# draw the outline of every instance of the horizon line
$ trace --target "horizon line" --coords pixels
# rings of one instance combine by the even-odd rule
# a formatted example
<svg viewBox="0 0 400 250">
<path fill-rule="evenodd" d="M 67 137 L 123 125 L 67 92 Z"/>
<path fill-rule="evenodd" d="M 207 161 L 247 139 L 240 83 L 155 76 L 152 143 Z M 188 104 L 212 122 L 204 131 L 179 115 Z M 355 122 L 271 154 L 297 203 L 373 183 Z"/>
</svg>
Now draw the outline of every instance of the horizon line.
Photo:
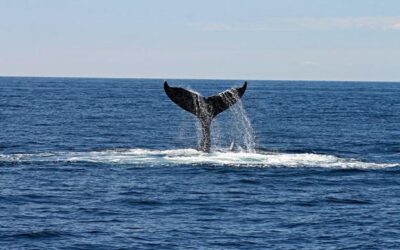
<svg viewBox="0 0 400 250">
<path fill-rule="evenodd" d="M 334 80 L 302 79 L 270 79 L 248 78 L 249 79 L 243 78 L 211 78 L 207 77 L 203 78 L 189 77 L 158 77 L 160 76 L 151 77 L 143 76 L 145 77 L 116 76 L 86 76 L 88 75 L 82 76 L 60 76 L 58 75 L 54 76 L 48 75 L 50 76 L 36 75 L 0 75 L 0 78 L 71 78 L 94 79 L 137 79 L 160 80 L 213 80 L 222 81 L 227 80 L 231 81 L 235 80 L 242 81 L 278 81 L 283 82 L 287 81 L 302 82 L 344 82 L 342 83 L 351 82 L 355 83 L 358 82 L 363 82 L 370 83 L 374 82 L 379 83 L 400 83 L 400 80 Z"/>
</svg>

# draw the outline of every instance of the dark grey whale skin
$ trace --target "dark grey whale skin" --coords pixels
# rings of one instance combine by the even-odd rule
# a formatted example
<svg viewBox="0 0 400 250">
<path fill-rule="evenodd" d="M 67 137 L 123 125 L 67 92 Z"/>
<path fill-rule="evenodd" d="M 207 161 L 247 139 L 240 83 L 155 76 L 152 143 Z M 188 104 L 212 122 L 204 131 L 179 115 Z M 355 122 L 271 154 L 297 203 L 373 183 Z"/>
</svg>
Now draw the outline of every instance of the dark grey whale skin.
<svg viewBox="0 0 400 250">
<path fill-rule="evenodd" d="M 164 81 L 164 89 L 168 97 L 176 104 L 180 107 L 196 116 L 200 121 L 202 133 L 202 137 L 198 149 L 205 152 L 210 152 L 211 140 L 210 132 L 212 120 L 220 113 L 224 111 L 237 102 L 244 94 L 247 87 L 247 81 L 244 82 L 243 86 L 229 89 L 216 95 L 204 97 L 199 94 L 183 88 L 175 87 L 170 87 L 166 81 Z"/>
</svg>

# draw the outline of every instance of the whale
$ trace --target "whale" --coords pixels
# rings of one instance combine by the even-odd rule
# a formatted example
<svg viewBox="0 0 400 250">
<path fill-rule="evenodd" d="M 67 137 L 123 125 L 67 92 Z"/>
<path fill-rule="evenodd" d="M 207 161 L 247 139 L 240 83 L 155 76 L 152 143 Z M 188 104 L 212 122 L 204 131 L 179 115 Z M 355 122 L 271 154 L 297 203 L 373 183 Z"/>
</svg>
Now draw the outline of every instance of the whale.
<svg viewBox="0 0 400 250">
<path fill-rule="evenodd" d="M 170 99 L 171 101 L 184 110 L 192 114 L 199 119 L 201 127 L 201 138 L 200 143 L 198 146 L 198 150 L 206 152 L 210 152 L 211 144 L 211 125 L 214 118 L 219 114 L 226 110 L 237 102 L 245 93 L 247 86 L 247 81 L 240 87 L 231 88 L 215 95 L 207 97 L 205 97 L 193 91 L 178 87 L 170 87 L 167 81 L 164 81 L 164 89 L 166 94 Z"/>
</svg>

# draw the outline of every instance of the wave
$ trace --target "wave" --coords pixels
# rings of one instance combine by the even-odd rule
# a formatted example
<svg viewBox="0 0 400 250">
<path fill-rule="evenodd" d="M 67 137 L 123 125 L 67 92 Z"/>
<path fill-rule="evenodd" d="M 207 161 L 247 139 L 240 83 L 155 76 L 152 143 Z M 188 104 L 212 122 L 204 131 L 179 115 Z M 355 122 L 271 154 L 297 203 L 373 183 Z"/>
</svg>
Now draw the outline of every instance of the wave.
<svg viewBox="0 0 400 250">
<path fill-rule="evenodd" d="M 275 152 L 262 151 L 252 152 L 235 152 L 223 150 L 207 153 L 191 149 L 158 150 L 148 149 L 135 148 L 131 149 L 113 149 L 97 151 L 77 152 L 58 152 L 27 154 L 0 154 L 0 162 L 87 162 L 111 164 L 120 164 L 152 166 L 191 165 L 206 165 L 227 166 L 250 167 L 317 167 L 328 168 L 351 169 L 376 169 L 400 166 L 400 163 L 377 163 L 360 161 L 355 159 L 350 159 L 342 158 L 332 155 L 328 155 L 312 153 L 297 153 Z"/>
</svg>

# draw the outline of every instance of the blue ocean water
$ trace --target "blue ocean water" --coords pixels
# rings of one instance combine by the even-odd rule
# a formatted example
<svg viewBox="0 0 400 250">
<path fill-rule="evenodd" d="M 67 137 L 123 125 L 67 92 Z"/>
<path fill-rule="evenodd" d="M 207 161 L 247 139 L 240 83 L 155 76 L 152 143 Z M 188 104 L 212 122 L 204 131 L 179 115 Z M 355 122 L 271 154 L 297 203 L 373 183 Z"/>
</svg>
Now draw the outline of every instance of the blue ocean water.
<svg viewBox="0 0 400 250">
<path fill-rule="evenodd" d="M 241 103 L 217 117 L 213 127 L 213 152 L 205 153 L 195 151 L 199 134 L 195 118 L 172 103 L 164 92 L 160 79 L 36 78 L 0 77 L 0 249 L 379 249 L 398 249 L 400 245 L 400 83 L 261 81 L 251 81 Z M 169 80 L 170 85 L 191 88 L 207 96 L 243 84 L 240 80 Z M 237 146 L 234 151 L 228 150 L 233 140 Z"/>
</svg>

